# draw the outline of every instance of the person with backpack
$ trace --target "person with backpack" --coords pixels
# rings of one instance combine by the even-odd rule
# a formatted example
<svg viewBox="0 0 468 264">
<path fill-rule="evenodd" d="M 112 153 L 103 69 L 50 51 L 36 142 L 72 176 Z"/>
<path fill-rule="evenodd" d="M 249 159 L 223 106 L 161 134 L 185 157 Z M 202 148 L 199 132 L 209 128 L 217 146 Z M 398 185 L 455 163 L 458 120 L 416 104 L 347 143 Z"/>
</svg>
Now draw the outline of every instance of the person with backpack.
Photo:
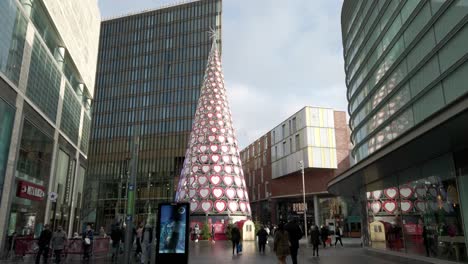
<svg viewBox="0 0 468 264">
<path fill-rule="evenodd" d="M 335 231 L 335 248 L 338 242 L 338 240 L 343 248 L 342 237 L 342 232 L 343 232 L 341 227 L 338 224 L 337 227 Z"/>
<path fill-rule="evenodd" d="M 55 258 L 55 263 L 60 263 L 61 261 L 61 257 L 63 250 L 64 250 L 68 240 L 67 235 L 64 231 L 63 232 L 62 226 L 58 226 L 57 230 L 53 235 L 51 240 L 52 242 L 52 249 L 54 250 Z"/>
</svg>

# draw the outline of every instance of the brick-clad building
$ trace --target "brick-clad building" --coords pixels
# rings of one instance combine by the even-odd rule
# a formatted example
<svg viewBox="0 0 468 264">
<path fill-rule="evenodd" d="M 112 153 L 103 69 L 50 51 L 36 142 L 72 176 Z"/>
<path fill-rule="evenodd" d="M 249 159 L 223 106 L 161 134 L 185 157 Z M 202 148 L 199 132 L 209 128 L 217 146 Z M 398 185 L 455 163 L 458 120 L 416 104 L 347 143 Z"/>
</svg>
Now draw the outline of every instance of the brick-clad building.
<svg viewBox="0 0 468 264">
<path fill-rule="evenodd" d="M 306 106 L 302 109 L 284 121 L 241 151 L 241 155 L 245 177 L 250 197 L 253 219 L 265 223 L 277 224 L 291 216 L 303 223 L 303 199 L 302 176 L 299 162 L 302 161 L 304 165 L 304 179 L 307 209 L 307 221 L 309 225 L 315 223 L 319 225 L 325 223 L 327 219 L 337 218 L 345 222 L 349 211 L 347 205 L 340 199 L 335 198 L 327 193 L 327 183 L 350 166 L 349 153 L 350 148 L 349 137 L 349 131 L 346 121 L 346 113 L 342 111 L 335 111 L 331 109 Z"/>
</svg>

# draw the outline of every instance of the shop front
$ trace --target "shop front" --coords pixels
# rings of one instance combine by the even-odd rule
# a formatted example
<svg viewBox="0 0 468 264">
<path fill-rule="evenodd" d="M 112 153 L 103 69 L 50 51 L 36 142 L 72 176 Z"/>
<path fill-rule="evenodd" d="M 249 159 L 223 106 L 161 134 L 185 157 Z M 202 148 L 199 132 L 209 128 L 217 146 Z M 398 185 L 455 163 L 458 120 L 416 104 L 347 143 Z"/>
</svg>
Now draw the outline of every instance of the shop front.
<svg viewBox="0 0 468 264">
<path fill-rule="evenodd" d="M 367 232 L 364 233 L 369 246 L 373 248 L 395 251 L 447 260 L 464 262 L 468 260 L 466 242 L 466 209 L 468 200 L 467 191 L 466 170 L 464 176 L 456 172 L 456 168 L 452 154 L 447 154 L 414 166 L 387 177 L 365 185 L 361 192 L 366 205 L 366 226 Z"/>
<path fill-rule="evenodd" d="M 39 236 L 44 224 L 47 200 L 47 188 L 48 186 L 53 145 L 53 140 L 36 127 L 26 120 L 24 122 L 17 165 L 14 189 L 16 192 L 11 204 L 8 227 L 8 236 L 15 234 L 19 236 Z"/>
</svg>

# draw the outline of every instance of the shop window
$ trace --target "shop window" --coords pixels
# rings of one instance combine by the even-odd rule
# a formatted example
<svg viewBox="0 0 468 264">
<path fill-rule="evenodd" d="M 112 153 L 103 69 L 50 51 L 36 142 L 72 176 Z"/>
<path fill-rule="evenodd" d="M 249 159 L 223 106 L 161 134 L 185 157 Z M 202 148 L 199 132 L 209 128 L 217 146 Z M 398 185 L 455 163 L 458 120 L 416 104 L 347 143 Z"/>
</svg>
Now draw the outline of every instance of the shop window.
<svg viewBox="0 0 468 264">
<path fill-rule="evenodd" d="M 461 205 L 464 187 L 457 184 L 453 162 L 451 154 L 428 161 L 420 166 L 412 167 L 406 170 L 368 185 L 366 189 L 368 220 L 368 229 L 371 247 L 396 251 L 454 261 L 467 261 Z"/>
</svg>

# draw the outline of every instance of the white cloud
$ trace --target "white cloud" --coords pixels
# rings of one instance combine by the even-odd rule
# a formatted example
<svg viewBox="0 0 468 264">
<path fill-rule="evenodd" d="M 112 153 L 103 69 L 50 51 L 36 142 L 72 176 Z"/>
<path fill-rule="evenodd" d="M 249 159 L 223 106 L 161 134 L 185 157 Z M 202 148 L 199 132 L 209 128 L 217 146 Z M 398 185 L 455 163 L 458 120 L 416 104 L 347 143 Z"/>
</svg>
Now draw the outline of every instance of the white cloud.
<svg viewBox="0 0 468 264">
<path fill-rule="evenodd" d="M 346 101 L 340 27 L 340 14 L 341 2 L 317 1 L 293 1 L 294 5 L 281 1 L 224 1 L 223 12 L 223 65 L 231 107 L 240 145 L 244 147 L 306 105 L 330 107 L 340 110 L 346 110 Z"/>
</svg>

